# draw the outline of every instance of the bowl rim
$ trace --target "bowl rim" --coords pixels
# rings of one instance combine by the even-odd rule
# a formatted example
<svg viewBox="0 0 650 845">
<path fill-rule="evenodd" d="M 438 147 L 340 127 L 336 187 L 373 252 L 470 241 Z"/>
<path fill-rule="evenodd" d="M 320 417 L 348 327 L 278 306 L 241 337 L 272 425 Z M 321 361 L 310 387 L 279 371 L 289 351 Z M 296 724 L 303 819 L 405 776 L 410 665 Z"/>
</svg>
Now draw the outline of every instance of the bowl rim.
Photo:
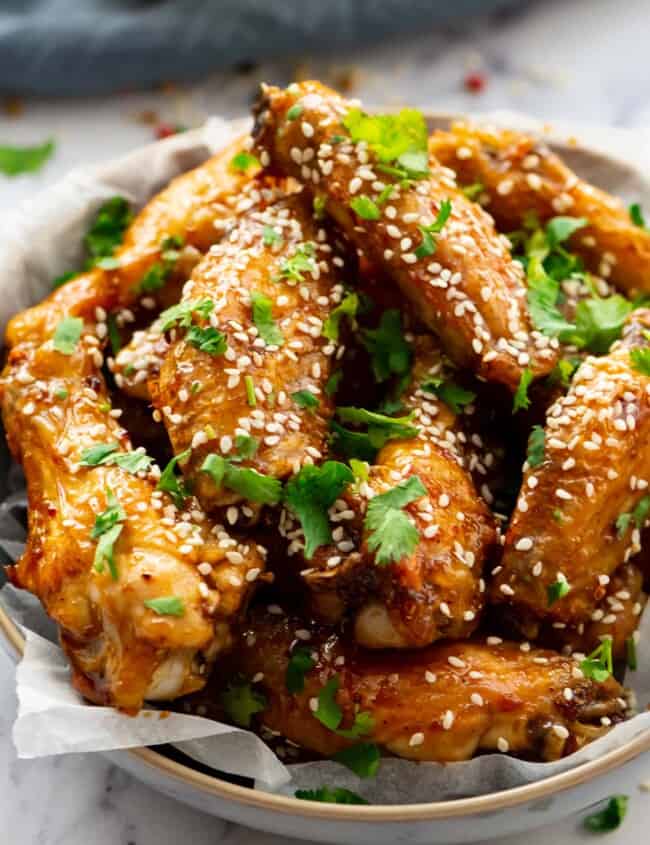
<svg viewBox="0 0 650 845">
<path fill-rule="evenodd" d="M 625 764 L 644 752 L 650 752 L 650 729 L 645 729 L 620 747 L 566 771 L 529 784 L 473 797 L 405 805 L 351 806 L 304 801 L 295 798 L 240 786 L 203 773 L 167 757 L 151 748 L 141 747 L 120 750 L 148 768 L 179 783 L 220 799 L 266 811 L 316 820 L 365 823 L 390 822 L 427 822 L 444 820 L 513 808 L 532 801 L 546 799 L 560 792 L 580 786 Z M 24 654 L 25 639 L 20 629 L 4 608 L 0 605 L 0 632 L 19 658 Z"/>
<path fill-rule="evenodd" d="M 372 824 L 378 822 L 391 823 L 440 821 L 495 812 L 520 806 L 533 801 L 547 799 L 565 790 L 577 788 L 618 768 L 644 753 L 650 753 L 650 727 L 617 748 L 568 770 L 528 784 L 472 797 L 413 804 L 374 805 L 370 806 L 333 804 L 305 801 L 289 796 L 244 787 L 201 772 L 189 766 L 171 759 L 150 747 L 119 749 L 120 754 L 129 755 L 135 762 L 169 779 L 207 795 L 263 811 L 315 820 Z M 19 627 L 0 604 L 0 635 L 20 659 L 24 653 L 25 639 Z M 564 132 L 555 133 L 556 126 L 541 123 L 532 131 L 545 137 L 551 146 L 574 150 L 576 143 L 563 141 Z M 429 108 L 422 110 L 428 121 L 448 123 L 467 116 L 452 110 L 438 110 Z M 595 144 L 581 141 L 579 145 L 583 150 L 606 156 L 620 165 L 630 163 Z M 499 124 L 507 125 L 513 113 L 500 114 L 496 112 L 477 116 L 481 121 L 494 116 Z M 156 142 L 156 144 L 173 144 L 174 138 Z M 203 127 L 185 134 L 198 134 L 204 131 Z M 627 135 L 633 134 L 633 130 L 618 130 Z"/>
</svg>

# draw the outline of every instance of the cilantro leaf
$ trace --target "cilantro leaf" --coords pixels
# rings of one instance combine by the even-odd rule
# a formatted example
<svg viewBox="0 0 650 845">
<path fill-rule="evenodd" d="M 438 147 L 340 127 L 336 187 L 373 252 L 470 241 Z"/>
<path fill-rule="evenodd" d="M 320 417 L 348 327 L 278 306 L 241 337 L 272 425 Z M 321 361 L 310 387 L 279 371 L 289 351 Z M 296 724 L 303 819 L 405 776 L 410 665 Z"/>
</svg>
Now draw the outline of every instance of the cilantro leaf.
<svg viewBox="0 0 650 845">
<path fill-rule="evenodd" d="M 298 283 L 304 281 L 304 273 L 311 272 L 316 268 L 315 253 L 315 245 L 311 242 L 305 242 L 298 245 L 292 256 L 281 259 L 279 273 L 276 279 L 284 279 L 290 282 Z"/>
<path fill-rule="evenodd" d="M 118 574 L 116 564 L 114 558 L 114 546 L 123 529 L 122 523 L 116 523 L 104 533 L 99 538 L 94 557 L 94 569 L 98 572 L 103 572 L 105 562 L 108 563 L 110 573 L 113 580 L 118 580 Z"/>
<path fill-rule="evenodd" d="M 613 831 L 619 827 L 624 819 L 627 812 L 628 802 L 628 796 L 624 795 L 616 795 L 609 799 L 608 803 L 604 809 L 586 817 L 584 821 L 584 825 L 587 830 L 596 833 L 601 833 Z"/>
<path fill-rule="evenodd" d="M 367 462 L 352 458 L 349 463 L 356 481 L 368 481 L 369 477 L 369 466 Z"/>
<path fill-rule="evenodd" d="M 617 531 L 617 537 L 620 539 L 625 535 L 629 528 L 631 523 L 632 515 L 630 512 L 625 512 L 618 515 L 615 524 Z"/>
<path fill-rule="evenodd" d="M 422 242 L 415 250 L 415 254 L 418 259 L 433 255 L 436 249 L 436 243 L 432 235 L 440 233 L 449 218 L 452 208 L 451 200 L 445 199 L 441 204 L 435 221 L 429 225 L 419 225 L 418 227 L 423 236 Z"/>
<path fill-rule="evenodd" d="M 217 487 L 223 487 L 232 490 L 250 501 L 258 502 L 266 504 L 275 504 L 280 501 L 282 494 L 282 485 L 278 479 L 262 474 L 251 468 L 234 466 L 232 462 L 215 453 L 207 455 L 201 467 L 201 471 L 206 472 L 211 478 Z"/>
<path fill-rule="evenodd" d="M 350 406 L 341 406 L 336 409 L 336 413 L 341 421 L 359 425 L 367 425 L 370 444 L 376 449 L 381 448 L 388 440 L 397 439 L 410 439 L 417 436 L 419 432 L 418 428 L 409 424 L 413 420 L 414 413 L 401 417 L 392 417 L 364 409 Z"/>
<path fill-rule="evenodd" d="M 310 559 L 318 547 L 330 541 L 331 537 L 328 515 L 329 509 L 353 480 L 352 471 L 344 464 L 334 461 L 325 461 L 320 467 L 306 465 L 286 483 L 284 498 L 285 504 L 297 517 L 302 527 L 305 537 L 305 557 Z"/>
<path fill-rule="evenodd" d="M 644 347 L 646 348 L 635 348 L 630 351 L 630 358 L 633 368 L 638 372 L 646 376 L 650 376 L 650 348 Z"/>
<path fill-rule="evenodd" d="M 191 447 L 171 459 L 162 472 L 159 480 L 157 484 L 156 489 L 166 492 L 170 495 L 175 505 L 180 508 L 183 506 L 185 500 L 190 494 L 182 480 L 176 474 L 175 469 L 178 463 L 187 459 L 191 453 Z"/>
<path fill-rule="evenodd" d="M 66 316 L 58 323 L 53 336 L 53 345 L 54 349 L 61 353 L 68 356 L 73 354 L 81 337 L 85 321 L 81 318 Z"/>
<path fill-rule="evenodd" d="M 589 222 L 586 218 L 578 218 L 567 216 L 557 216 L 548 221 L 546 228 L 546 234 L 548 245 L 552 249 L 569 239 L 576 231 L 587 226 Z"/>
<path fill-rule="evenodd" d="M 378 770 L 380 762 L 380 753 L 378 747 L 373 743 L 359 743 L 333 755 L 331 759 L 336 761 L 344 765 L 361 778 L 374 777 Z"/>
<path fill-rule="evenodd" d="M 330 397 L 337 393 L 338 387 L 343 376 L 343 370 L 339 369 L 333 373 L 328 379 L 324 387 L 324 390 L 327 396 Z"/>
<path fill-rule="evenodd" d="M 560 283 L 546 273 L 542 261 L 538 258 L 533 258 L 528 261 L 527 272 L 528 283 L 527 300 L 533 325 L 544 334 L 554 338 L 562 332 L 573 331 L 575 327 L 564 318 L 556 306 L 560 291 Z"/>
<path fill-rule="evenodd" d="M 332 341 L 339 341 L 340 324 L 343 317 L 348 317 L 352 322 L 356 316 L 359 306 L 359 296 L 355 293 L 349 293 L 345 297 L 330 313 L 324 322 L 322 332 L 323 336 Z"/>
<path fill-rule="evenodd" d="M 122 341 L 118 325 L 114 314 L 109 314 L 107 318 L 107 328 L 108 338 L 110 343 L 113 356 L 117 356 L 122 346 Z"/>
<path fill-rule="evenodd" d="M 530 467 L 534 468 L 542 464 L 545 458 L 545 432 L 543 427 L 539 425 L 535 425 L 532 429 L 529 437 L 527 453 L 527 462 Z"/>
<path fill-rule="evenodd" d="M 597 355 L 606 354 L 613 342 L 620 338 L 625 320 L 634 307 L 632 303 L 619 294 L 606 298 L 594 297 L 580 302 L 576 308 L 576 322 L 575 331 L 568 331 L 560 336 L 562 340 L 587 349 Z"/>
<path fill-rule="evenodd" d="M 250 728 L 252 716 L 263 711 L 267 705 L 267 699 L 262 693 L 254 689 L 250 683 L 242 679 L 235 679 L 229 683 L 227 687 L 220 695 L 220 701 L 228 717 L 237 725 L 244 728 Z"/>
<path fill-rule="evenodd" d="M 183 600 L 179 597 L 173 596 L 167 596 L 146 600 L 144 602 L 144 606 L 160 615 L 167 615 L 179 617 L 183 616 L 185 612 L 185 608 Z"/>
<path fill-rule="evenodd" d="M 247 435 L 237 435 L 235 441 L 236 455 L 230 458 L 231 462 L 235 462 L 252 459 L 256 453 L 259 447 L 259 440 L 253 436 Z"/>
<path fill-rule="evenodd" d="M 181 328 L 190 328 L 192 324 L 194 314 L 198 314 L 202 319 L 208 319 L 214 308 L 214 302 L 208 298 L 189 300 L 172 306 L 161 313 L 156 323 L 158 329 L 162 332 L 169 331 L 172 327 L 177 326 Z"/>
<path fill-rule="evenodd" d="M 513 404 L 513 414 L 523 409 L 525 410 L 530 407 L 530 399 L 528 395 L 528 389 L 533 379 L 533 373 L 531 369 L 527 367 L 522 371 L 519 384 L 515 393 Z"/>
<path fill-rule="evenodd" d="M 70 280 L 74 278 L 79 275 L 79 271 L 66 271 L 59 276 L 54 279 L 51 284 L 52 289 L 56 289 L 60 287 Z"/>
<path fill-rule="evenodd" d="M 116 442 L 112 444 L 97 444 L 84 450 L 81 455 L 80 466 L 116 465 L 128 472 L 134 474 L 148 470 L 152 463 L 152 458 L 147 455 L 142 447 L 130 452 L 118 452 L 119 446 Z"/>
<path fill-rule="evenodd" d="M 643 229 L 647 228 L 646 227 L 646 223 L 642 208 L 639 203 L 634 203 L 629 206 L 628 210 L 630 219 L 635 225 Z"/>
<path fill-rule="evenodd" d="M 119 444 L 114 443 L 112 444 L 98 444 L 83 450 L 80 461 L 80 465 L 85 466 L 96 466 L 108 462 L 108 458 L 119 449 Z"/>
<path fill-rule="evenodd" d="M 640 530 L 643 528 L 650 512 L 650 495 L 645 495 L 638 503 L 632 513 L 632 519 L 634 520 L 636 527 Z"/>
<path fill-rule="evenodd" d="M 252 315 L 253 321 L 258 330 L 259 335 L 267 345 L 274 346 L 282 346 L 284 342 L 284 337 L 282 332 L 279 328 L 272 315 L 272 301 L 262 293 L 255 291 L 251 293 Z"/>
<path fill-rule="evenodd" d="M 292 652 L 287 666 L 286 675 L 286 687 L 289 693 L 294 694 L 302 692 L 305 686 L 305 674 L 313 669 L 317 662 L 312 659 L 310 649 L 303 646 L 298 646 Z"/>
<path fill-rule="evenodd" d="M 228 348 L 227 339 L 220 331 L 211 326 L 204 328 L 193 325 L 188 330 L 185 338 L 188 343 L 201 351 L 213 356 L 219 356 L 224 354 Z"/>
<path fill-rule="evenodd" d="M 600 645 L 580 663 L 580 668 L 585 676 L 599 683 L 606 681 L 613 673 L 613 665 L 612 642 L 611 637 L 607 637 L 601 641 Z"/>
<path fill-rule="evenodd" d="M 417 476 L 412 476 L 385 493 L 374 496 L 369 502 L 363 526 L 368 533 L 367 543 L 370 551 L 376 551 L 375 560 L 377 564 L 382 566 L 399 560 L 414 551 L 419 538 L 419 531 L 402 509 L 407 505 L 423 496 L 428 492 Z"/>
<path fill-rule="evenodd" d="M 476 398 L 476 393 L 465 389 L 458 385 L 450 379 L 444 380 L 431 378 L 422 383 L 421 389 L 434 394 L 450 407 L 455 414 L 460 414 L 465 407 L 473 402 Z"/>
<path fill-rule="evenodd" d="M 343 717 L 342 711 L 336 700 L 336 696 L 340 687 L 340 676 L 337 674 L 328 680 L 319 693 L 317 707 L 313 714 L 325 727 L 343 737 L 350 739 L 356 739 L 365 734 L 369 733 L 374 727 L 374 721 L 370 713 L 366 712 L 356 713 L 351 727 L 346 729 L 339 728 Z"/>
<path fill-rule="evenodd" d="M 265 225 L 263 229 L 263 244 L 266 246 L 270 246 L 281 245 L 283 242 L 283 236 L 271 226 Z"/>
<path fill-rule="evenodd" d="M 461 190 L 465 197 L 471 201 L 476 201 L 485 190 L 485 185 L 480 182 L 476 182 L 471 184 L 461 187 Z"/>
<path fill-rule="evenodd" d="M 38 171 L 53 154 L 55 147 L 55 141 L 51 139 L 40 145 L 19 147 L 4 145 L 0 146 L 0 172 L 8 176 L 13 176 L 25 173 Z"/>
<path fill-rule="evenodd" d="M 563 358 L 558 361 L 553 370 L 548 377 L 550 383 L 554 385 L 558 383 L 565 387 L 570 387 L 572 377 L 580 365 L 580 359 L 576 358 Z"/>
<path fill-rule="evenodd" d="M 382 382 L 388 379 L 393 374 L 401 375 L 409 371 L 411 364 L 411 350 L 403 335 L 401 323 L 401 315 L 398 309 L 389 309 L 382 314 L 379 326 L 375 329 L 367 330 L 363 332 L 362 340 L 371 357 L 373 371 L 377 382 Z"/>
<path fill-rule="evenodd" d="M 107 200 L 99 209 L 91 225 L 84 238 L 84 246 L 88 255 L 87 267 L 96 265 L 101 259 L 111 257 L 118 246 L 122 243 L 125 231 L 132 219 L 132 214 L 128 202 L 124 197 L 117 195 Z"/>
<path fill-rule="evenodd" d="M 296 103 L 287 110 L 286 115 L 286 120 L 292 121 L 298 118 L 302 114 L 304 110 L 304 106 L 300 103 Z"/>
<path fill-rule="evenodd" d="M 296 404 L 300 407 L 309 410 L 314 410 L 319 404 L 319 400 L 314 394 L 307 390 L 300 390 L 291 394 L 291 397 Z"/>
<path fill-rule="evenodd" d="M 252 166 L 256 168 L 261 167 L 259 159 L 254 155 L 245 151 L 241 151 L 234 155 L 230 162 L 230 169 L 243 173 L 247 172 Z"/>
<path fill-rule="evenodd" d="M 369 115 L 358 108 L 351 108 L 343 120 L 343 124 L 349 133 L 353 142 L 365 141 L 381 163 L 397 162 L 412 178 L 426 174 L 428 165 L 427 143 L 428 135 L 426 123 L 422 113 L 414 109 L 402 109 L 398 114 L 385 114 Z"/>
<path fill-rule="evenodd" d="M 637 671 L 638 665 L 636 643 L 634 634 L 626 639 L 625 643 L 626 645 L 626 661 L 628 668 L 632 671 Z"/>
<path fill-rule="evenodd" d="M 373 462 L 376 456 L 378 448 L 371 442 L 370 436 L 366 433 L 352 431 L 340 425 L 335 420 L 331 420 L 330 425 L 332 433 L 332 447 L 338 454 L 347 459 L 357 459 L 368 462 Z"/>
<path fill-rule="evenodd" d="M 567 595 L 571 590 L 569 583 L 565 580 L 558 580 L 547 587 L 547 598 L 549 607 L 556 603 L 559 600 Z"/>
<path fill-rule="evenodd" d="M 364 805 L 370 803 L 352 791 L 339 787 L 334 787 L 322 786 L 317 789 L 311 790 L 298 790 L 293 794 L 296 798 L 301 800 L 343 804 Z"/>
<path fill-rule="evenodd" d="M 127 518 L 119 502 L 110 489 L 107 489 L 107 506 L 106 510 L 96 516 L 95 523 L 91 535 L 91 539 L 97 539 L 101 536 L 106 533 L 116 524 Z"/>
<path fill-rule="evenodd" d="M 379 206 L 371 198 L 364 194 L 353 198 L 350 203 L 350 206 L 360 219 L 372 221 L 380 219 L 381 213 Z"/>
</svg>

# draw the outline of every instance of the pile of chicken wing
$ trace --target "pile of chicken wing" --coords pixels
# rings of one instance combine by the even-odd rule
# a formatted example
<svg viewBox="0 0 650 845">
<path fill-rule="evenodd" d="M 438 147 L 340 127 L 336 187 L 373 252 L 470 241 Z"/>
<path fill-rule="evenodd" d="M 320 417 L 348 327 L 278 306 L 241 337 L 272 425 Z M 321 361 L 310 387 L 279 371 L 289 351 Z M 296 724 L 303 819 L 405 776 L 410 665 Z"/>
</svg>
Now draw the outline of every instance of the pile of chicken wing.
<svg viewBox="0 0 650 845">
<path fill-rule="evenodd" d="M 429 137 L 423 116 L 415 110 L 373 115 L 314 81 L 281 89 L 264 86 L 255 107 L 253 132 L 172 183 L 133 217 L 120 197 L 103 206 L 86 241 L 90 260 L 39 304 L 10 321 L 0 395 L 8 444 L 26 476 L 30 510 L 26 553 L 9 571 L 13 583 L 36 594 L 59 627 L 75 686 L 88 700 L 136 713 L 144 702 L 168 702 L 255 730 L 289 759 L 330 756 L 366 777 L 375 773 L 382 752 L 416 760 L 454 761 L 492 750 L 547 761 L 573 752 L 631 714 L 631 700 L 617 679 L 636 664 L 637 630 L 650 571 L 641 544 L 650 513 L 650 314 L 650 235 L 641 213 L 579 179 L 540 139 L 463 123 Z"/>
</svg>

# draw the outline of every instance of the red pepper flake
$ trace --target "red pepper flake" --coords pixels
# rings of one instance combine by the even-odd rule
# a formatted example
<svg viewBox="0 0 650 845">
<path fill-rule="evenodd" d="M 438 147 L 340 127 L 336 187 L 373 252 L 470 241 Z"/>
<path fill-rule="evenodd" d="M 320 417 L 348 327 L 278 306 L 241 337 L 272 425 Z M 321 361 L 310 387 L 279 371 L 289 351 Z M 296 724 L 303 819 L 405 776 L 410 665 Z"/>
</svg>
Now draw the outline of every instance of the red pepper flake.
<svg viewBox="0 0 650 845">
<path fill-rule="evenodd" d="M 156 139 L 164 139 L 179 133 L 186 131 L 187 127 L 180 125 L 163 122 L 155 126 L 154 132 Z"/>
<path fill-rule="evenodd" d="M 487 78 L 484 73 L 477 71 L 472 71 L 467 73 L 463 80 L 464 88 L 469 92 L 477 94 L 482 92 L 487 87 Z"/>
</svg>

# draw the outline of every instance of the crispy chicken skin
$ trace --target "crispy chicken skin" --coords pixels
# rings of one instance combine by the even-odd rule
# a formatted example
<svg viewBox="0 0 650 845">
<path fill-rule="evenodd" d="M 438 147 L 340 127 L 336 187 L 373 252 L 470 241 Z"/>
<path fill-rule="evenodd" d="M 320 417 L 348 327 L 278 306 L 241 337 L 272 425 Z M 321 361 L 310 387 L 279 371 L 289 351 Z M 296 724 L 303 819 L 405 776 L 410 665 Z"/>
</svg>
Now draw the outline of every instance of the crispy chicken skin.
<svg viewBox="0 0 650 845">
<path fill-rule="evenodd" d="M 194 490 L 206 509 L 240 501 L 244 497 L 231 489 L 216 487 L 211 477 L 200 469 L 207 455 L 213 453 L 228 458 L 235 456 L 237 436 L 254 436 L 259 444 L 254 456 L 240 463 L 274 479 L 285 479 L 303 464 L 323 457 L 333 405 L 324 390 L 337 351 L 336 344 L 322 335 L 324 321 L 343 295 L 332 247 L 324 229 L 314 219 L 310 202 L 298 194 L 243 217 L 224 242 L 215 246 L 197 267 L 183 291 L 183 302 L 214 301 L 214 322 L 227 340 L 228 348 L 222 355 L 210 355 L 190 343 L 182 330 L 173 333 L 158 376 L 150 384 L 155 406 L 161 412 L 176 454 L 190 447 L 193 453 L 182 471 L 192 480 Z M 255 296 L 266 296 L 276 328 L 282 335 L 278 343 L 264 342 L 262 322 L 254 320 Z M 316 407 L 303 406 L 293 395 L 305 390 L 319 400 Z M 286 270 L 300 261 L 299 278 Z M 268 232 L 272 230 L 278 236 L 269 244 Z"/>
<path fill-rule="evenodd" d="M 525 466 L 524 478 L 515 513 L 507 533 L 502 563 L 491 586 L 491 601 L 508 606 L 523 634 L 534 639 L 543 620 L 564 625 L 587 622 L 606 592 L 607 579 L 621 564 L 640 550 L 640 525 L 636 524 L 635 510 L 646 495 L 650 473 L 650 378 L 634 368 L 631 350 L 648 347 L 649 310 L 637 310 L 628 318 L 622 338 L 605 357 L 588 357 L 578 370 L 567 395 L 557 400 L 547 412 L 543 461 L 536 467 Z M 565 578 L 570 588 L 565 596 L 549 603 L 549 588 Z"/>
<path fill-rule="evenodd" d="M 421 336 L 417 341 L 411 386 L 402 398 L 420 432 L 417 437 L 389 442 L 379 452 L 375 464 L 370 467 L 368 481 L 357 484 L 344 493 L 331 513 L 334 542 L 317 550 L 312 560 L 304 562 L 303 578 L 311 593 L 313 610 L 325 621 L 334 622 L 350 609 L 354 616 L 354 636 L 359 643 L 370 648 L 408 648 L 425 646 L 441 638 L 467 637 L 477 628 L 484 599 L 483 564 L 497 542 L 493 518 L 463 465 L 464 451 L 453 412 L 432 394 L 423 392 L 420 385 L 428 379 L 441 373 L 441 356 L 432 337 Z M 421 535 L 415 550 L 398 561 L 380 566 L 368 545 L 368 535 L 362 523 L 371 497 L 385 492 L 413 475 L 419 477 L 427 494 L 405 508 Z M 295 528 L 288 515 L 284 524 L 284 532 L 295 538 Z M 295 539 L 288 551 L 293 552 L 302 545 Z"/>
<path fill-rule="evenodd" d="M 413 760 L 448 762 L 467 760 L 480 751 L 501 751 L 542 760 L 558 759 L 605 732 L 599 720 L 605 716 L 616 722 L 625 714 L 621 686 L 611 677 L 602 685 L 583 677 L 575 660 L 538 649 L 523 652 L 515 642 L 492 645 L 470 640 L 438 644 L 419 651 L 374 653 L 360 649 L 334 633 L 262 611 L 253 615 L 236 651 L 234 665 L 247 679 L 263 676 L 257 687 L 269 702 L 258 718 L 261 724 L 310 751 L 329 756 L 355 743 L 326 728 L 314 715 L 312 705 L 327 682 L 337 676 L 340 684 L 335 700 L 343 712 L 342 728 L 351 726 L 356 712 L 369 713 L 375 725 L 360 740 L 374 742 L 391 753 Z M 307 627 L 314 631 L 307 644 L 316 664 L 305 676 L 305 690 L 292 696 L 287 690 L 285 676 L 292 648 L 302 643 L 296 633 Z"/>
<path fill-rule="evenodd" d="M 128 436 L 109 411 L 110 405 L 100 372 L 101 354 L 96 336 L 86 333 L 70 356 L 54 349 L 51 339 L 38 346 L 22 344 L 12 350 L 0 383 L 3 419 L 12 453 L 23 466 L 28 485 L 29 531 L 26 552 L 9 572 L 14 584 L 38 595 L 49 615 L 60 625 L 62 643 L 72 664 L 74 684 L 88 699 L 136 712 L 145 700 L 168 700 L 201 688 L 210 664 L 231 642 L 230 621 L 242 608 L 255 578 L 264 567 L 264 556 L 253 543 L 236 544 L 220 526 L 212 534 L 200 513 L 186 522 L 165 494 L 156 491 L 156 471 L 132 474 L 116 465 L 80 466 L 82 450 L 99 443 L 119 444 L 119 452 L 131 450 Z M 115 578 L 104 561 L 99 572 L 94 562 L 99 539 L 91 537 L 97 516 L 106 510 L 114 496 L 123 511 L 122 530 L 114 544 Z M 161 615 L 144 605 L 146 600 L 173 597 L 180 602 L 181 615 Z M 243 561 L 235 567 L 226 555 L 235 548 Z M 207 576 L 200 573 L 198 563 L 209 564 Z"/>
<path fill-rule="evenodd" d="M 10 322 L 6 337 L 6 345 L 13 346 L 22 340 L 33 339 L 36 335 L 49 336 L 63 317 L 69 314 L 93 320 L 97 308 L 109 311 L 131 308 L 141 296 L 138 286 L 147 272 L 161 260 L 164 239 L 174 235 L 182 237 L 186 248 L 185 254 L 174 269 L 169 280 L 170 290 L 174 285 L 176 272 L 184 281 L 198 252 L 202 252 L 219 239 L 227 223 L 239 213 L 240 204 L 259 199 L 260 190 L 251 177 L 251 172 L 243 173 L 229 166 L 233 156 L 243 148 L 244 140 L 240 137 L 199 167 L 179 176 L 145 206 L 128 228 L 123 243 L 116 253 L 120 266 L 112 271 L 96 268 L 75 277 L 52 293 L 41 303 L 16 315 Z M 154 294 L 166 303 L 164 287 Z"/>
<path fill-rule="evenodd" d="M 431 138 L 429 147 L 433 160 L 441 163 L 455 172 L 461 185 L 481 185 L 485 206 L 493 217 L 500 231 L 509 232 L 520 228 L 525 214 L 534 212 L 542 224 L 555 215 L 568 215 L 587 218 L 589 225 L 575 233 L 570 242 L 571 250 L 581 255 L 590 271 L 609 278 L 630 294 L 650 292 L 650 234 L 646 230 L 633 224 L 626 208 L 620 200 L 578 178 L 542 140 L 517 132 L 459 122 L 454 124 L 450 131 L 436 131 Z"/>
<path fill-rule="evenodd" d="M 551 370 L 556 357 L 553 343 L 532 328 L 527 308 L 521 267 L 511 259 L 507 246 L 496 232 L 489 216 L 457 190 L 451 171 L 432 162 L 430 176 L 404 187 L 395 181 L 392 194 L 386 202 L 379 200 L 382 189 L 394 179 L 380 171 L 374 152 L 364 143 L 332 143 L 333 137 L 350 137 L 342 121 L 352 105 L 329 89 L 315 82 L 302 82 L 286 90 L 265 86 L 256 106 L 255 139 L 263 157 L 268 156 L 274 166 L 301 181 L 314 194 L 325 201 L 327 210 L 353 244 L 398 284 L 405 296 L 415 304 L 420 318 L 441 337 L 446 352 L 458 365 L 469 367 L 486 380 L 504 383 L 514 392 L 526 366 L 539 376 Z M 424 238 L 420 226 L 432 224 L 446 199 L 451 201 L 451 216 L 436 238 L 435 254 L 419 258 L 416 253 Z M 366 193 L 378 208 L 379 219 L 363 219 L 353 211 L 350 204 Z M 288 110 L 302 108 L 298 119 L 287 118 Z"/>
</svg>

